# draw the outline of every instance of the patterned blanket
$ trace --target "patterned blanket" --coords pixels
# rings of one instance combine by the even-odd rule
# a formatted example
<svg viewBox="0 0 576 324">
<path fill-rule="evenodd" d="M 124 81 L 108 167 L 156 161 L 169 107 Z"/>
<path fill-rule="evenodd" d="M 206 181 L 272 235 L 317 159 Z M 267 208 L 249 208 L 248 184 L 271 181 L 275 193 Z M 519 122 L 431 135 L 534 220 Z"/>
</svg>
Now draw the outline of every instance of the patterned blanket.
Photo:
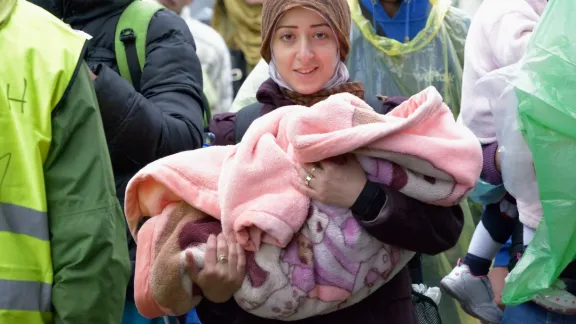
<svg viewBox="0 0 576 324">
<path fill-rule="evenodd" d="M 142 169 L 130 182 L 126 194 L 126 215 L 130 229 L 138 243 L 135 296 L 139 311 L 146 317 L 183 314 L 196 305 L 202 297 L 201 291 L 190 282 L 183 269 L 184 251 L 191 248 L 198 266 L 202 268 L 205 243 L 209 234 L 223 231 L 227 240 L 238 242 L 248 251 L 248 272 L 242 287 L 234 296 L 241 308 L 258 316 L 290 321 L 328 313 L 357 303 L 391 279 L 412 257 L 414 253 L 384 244 L 371 237 L 355 220 L 350 210 L 328 206 L 308 198 L 293 187 L 292 182 L 298 175 L 292 166 L 294 162 L 311 163 L 351 153 L 355 154 L 371 180 L 393 188 L 420 201 L 443 206 L 458 204 L 474 186 L 479 176 L 482 162 L 480 145 L 472 133 L 455 122 L 450 111 L 435 88 L 428 88 L 397 107 L 387 115 L 379 115 L 360 99 L 350 94 L 334 95 L 310 108 L 295 106 L 281 108 L 256 120 L 246 133 L 241 143 L 235 146 L 215 147 L 180 153 L 154 162 Z M 139 231 L 137 226 L 143 216 L 153 216 Z"/>
</svg>

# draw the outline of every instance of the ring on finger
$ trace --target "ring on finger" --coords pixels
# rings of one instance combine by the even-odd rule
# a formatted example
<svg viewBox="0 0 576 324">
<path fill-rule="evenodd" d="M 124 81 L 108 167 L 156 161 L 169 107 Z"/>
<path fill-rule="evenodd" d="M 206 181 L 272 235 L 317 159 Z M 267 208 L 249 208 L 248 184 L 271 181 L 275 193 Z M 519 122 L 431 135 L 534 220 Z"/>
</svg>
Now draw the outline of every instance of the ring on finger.
<svg viewBox="0 0 576 324">
<path fill-rule="evenodd" d="M 311 175 L 307 175 L 305 179 L 305 182 L 307 186 L 310 186 L 310 182 L 315 178 Z"/>
<path fill-rule="evenodd" d="M 227 256 L 222 254 L 223 255 L 219 255 L 217 261 L 222 264 L 226 264 L 228 260 Z"/>
</svg>

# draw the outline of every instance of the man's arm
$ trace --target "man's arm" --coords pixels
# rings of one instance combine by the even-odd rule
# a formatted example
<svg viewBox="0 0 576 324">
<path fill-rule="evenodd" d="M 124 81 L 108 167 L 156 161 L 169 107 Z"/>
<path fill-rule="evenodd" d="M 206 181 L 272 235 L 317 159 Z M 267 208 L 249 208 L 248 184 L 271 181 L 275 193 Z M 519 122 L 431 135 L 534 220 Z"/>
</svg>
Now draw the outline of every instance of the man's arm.
<svg viewBox="0 0 576 324">
<path fill-rule="evenodd" d="M 132 85 L 107 66 L 101 65 L 97 67 L 97 77 L 94 83 L 102 116 L 105 132 L 112 154 L 112 159 L 116 160 L 115 154 L 122 154 L 124 158 L 141 165 L 145 165 L 159 158 L 182 151 L 198 148 L 203 145 L 203 109 L 209 109 L 203 94 L 203 83 L 201 66 L 196 51 L 194 40 L 185 22 L 179 16 L 169 11 L 165 10 L 157 12 L 152 19 L 148 30 L 146 50 L 147 54 L 146 63 L 142 73 L 140 94 L 135 90 Z"/>
<path fill-rule="evenodd" d="M 51 150 L 45 164 L 45 173 L 54 278 L 52 299 L 55 323 L 86 323 L 105 324 L 121 322 L 126 288 L 129 276 L 129 263 L 123 215 L 116 197 L 112 170 L 98 106 L 87 67 L 83 64 L 72 82 L 66 96 L 53 113 Z"/>
</svg>

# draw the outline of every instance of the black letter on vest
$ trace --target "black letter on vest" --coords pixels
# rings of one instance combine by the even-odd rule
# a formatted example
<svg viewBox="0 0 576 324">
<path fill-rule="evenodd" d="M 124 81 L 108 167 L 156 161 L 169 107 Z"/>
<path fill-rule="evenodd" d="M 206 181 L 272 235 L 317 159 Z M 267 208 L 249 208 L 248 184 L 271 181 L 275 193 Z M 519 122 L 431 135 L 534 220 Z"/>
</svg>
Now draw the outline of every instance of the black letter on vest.
<svg viewBox="0 0 576 324">
<path fill-rule="evenodd" d="M 9 101 L 13 101 L 19 103 L 21 106 L 21 113 L 24 113 L 24 104 L 27 102 L 23 99 L 25 99 L 27 87 L 27 81 L 28 80 L 24 79 L 24 90 L 21 99 L 11 98 L 10 95 L 10 84 L 7 85 L 7 97 Z M 11 106 L 9 102 L 9 108 L 11 111 Z"/>
</svg>

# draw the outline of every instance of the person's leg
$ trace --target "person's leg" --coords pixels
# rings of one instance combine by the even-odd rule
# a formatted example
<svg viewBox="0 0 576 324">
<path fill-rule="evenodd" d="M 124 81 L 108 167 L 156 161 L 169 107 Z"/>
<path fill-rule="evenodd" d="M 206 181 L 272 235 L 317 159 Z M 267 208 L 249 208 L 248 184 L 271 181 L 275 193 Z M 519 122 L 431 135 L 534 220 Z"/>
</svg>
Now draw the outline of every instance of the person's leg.
<svg viewBox="0 0 576 324">
<path fill-rule="evenodd" d="M 505 278 L 509 273 L 507 267 L 495 267 L 489 274 L 488 276 L 490 280 L 492 286 L 494 297 L 494 303 L 502 310 L 504 310 L 506 306 L 502 302 L 502 294 L 505 282 Z"/>
<path fill-rule="evenodd" d="M 500 309 L 504 310 L 506 306 L 502 303 L 501 299 L 506 277 L 509 273 L 508 267 L 510 260 L 511 247 L 512 241 L 511 237 L 502 247 L 498 253 L 494 260 L 493 268 L 488 275 L 493 290 L 494 296 L 494 302 Z"/>
<path fill-rule="evenodd" d="M 456 266 L 449 275 L 442 279 L 441 286 L 445 292 L 459 301 L 463 309 L 472 316 L 490 323 L 499 323 L 503 313 L 494 302 L 494 296 L 490 282 L 487 276 L 493 259 L 503 244 L 508 240 L 514 229 L 516 223 L 517 211 L 514 206 L 507 201 L 503 202 L 486 206 L 483 212 L 482 219 L 475 231 L 468 252 L 463 261 Z"/>
<path fill-rule="evenodd" d="M 463 263 L 469 267 L 472 274 L 476 276 L 485 276 L 488 274 L 492 261 L 496 256 L 500 249 L 509 239 L 513 232 L 516 225 L 517 216 L 518 216 L 516 207 L 505 199 L 501 202 L 497 204 L 487 205 L 483 213 L 481 222 L 477 226 L 469 247 L 468 252 L 464 258 Z"/>
<path fill-rule="evenodd" d="M 515 306 L 507 306 L 501 324 L 576 324 L 576 316 L 565 315 L 549 311 L 546 310 L 532 302 L 525 303 Z"/>
<path fill-rule="evenodd" d="M 510 252 L 509 259 L 508 267 L 508 271 L 511 272 L 519 260 L 524 250 L 523 237 L 523 231 L 524 225 L 517 219 L 511 238 Z"/>
<path fill-rule="evenodd" d="M 500 324 L 543 324 L 554 323 L 548 321 L 548 312 L 542 308 L 533 303 L 529 302 L 515 306 L 507 306 L 504 312 L 503 318 Z"/>
</svg>

